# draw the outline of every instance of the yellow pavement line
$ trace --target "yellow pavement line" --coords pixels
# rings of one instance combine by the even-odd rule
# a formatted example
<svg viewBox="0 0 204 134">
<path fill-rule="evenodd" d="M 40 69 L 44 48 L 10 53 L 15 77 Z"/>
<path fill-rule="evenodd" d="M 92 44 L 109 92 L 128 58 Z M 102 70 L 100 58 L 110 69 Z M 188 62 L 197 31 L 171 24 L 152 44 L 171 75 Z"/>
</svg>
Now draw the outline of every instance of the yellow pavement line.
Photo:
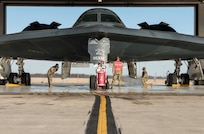
<svg viewBox="0 0 204 134">
<path fill-rule="evenodd" d="M 98 121 L 97 134 L 107 134 L 107 125 L 106 110 L 106 98 L 103 94 L 101 97 L 100 95 L 100 101 L 101 99 L 100 104 L 99 114 Z"/>
<path fill-rule="evenodd" d="M 6 86 L 11 87 L 21 86 L 25 86 L 25 84 L 17 84 L 7 83 Z"/>
</svg>

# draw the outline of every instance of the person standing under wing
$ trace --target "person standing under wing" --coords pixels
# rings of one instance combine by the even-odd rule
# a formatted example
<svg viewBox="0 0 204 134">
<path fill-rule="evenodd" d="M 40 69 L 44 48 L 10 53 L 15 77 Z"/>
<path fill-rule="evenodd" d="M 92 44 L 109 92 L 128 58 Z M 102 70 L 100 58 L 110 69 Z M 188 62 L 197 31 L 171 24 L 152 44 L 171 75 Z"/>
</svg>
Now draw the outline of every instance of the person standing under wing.
<svg viewBox="0 0 204 134">
<path fill-rule="evenodd" d="M 118 55 L 116 58 L 116 61 L 113 62 L 113 66 L 112 70 L 113 74 L 113 78 L 111 88 L 112 90 L 114 85 L 115 80 L 118 80 L 118 86 L 120 90 L 121 86 L 121 81 L 123 68 L 123 64 L 120 60 L 120 58 Z"/>
</svg>

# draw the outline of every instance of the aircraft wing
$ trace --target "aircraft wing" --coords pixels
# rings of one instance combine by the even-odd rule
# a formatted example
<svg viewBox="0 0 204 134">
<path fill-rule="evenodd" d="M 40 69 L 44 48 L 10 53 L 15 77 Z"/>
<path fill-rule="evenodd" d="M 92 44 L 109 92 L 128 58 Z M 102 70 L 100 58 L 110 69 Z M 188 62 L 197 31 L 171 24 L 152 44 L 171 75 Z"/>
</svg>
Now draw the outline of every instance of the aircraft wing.
<svg viewBox="0 0 204 134">
<path fill-rule="evenodd" d="M 109 61 L 113 61 L 116 56 L 120 56 L 123 61 L 127 61 L 131 59 L 135 59 L 137 61 L 165 60 L 179 58 L 183 59 L 187 59 L 195 57 L 200 58 L 204 58 L 204 38 L 193 36 L 185 35 L 173 32 L 155 31 L 151 30 L 135 29 L 123 28 L 100 26 L 93 27 L 79 28 L 57 29 L 53 29 L 32 31 L 26 31 L 14 34 L 4 35 L 0 36 L 0 57 L 14 57 L 12 58 L 20 57 L 28 59 L 47 60 L 61 61 L 65 60 L 72 61 L 89 61 L 90 57 L 88 51 L 88 38 L 94 38 L 101 39 L 102 37 L 106 37 L 110 39 L 110 53 L 108 56 Z"/>
</svg>

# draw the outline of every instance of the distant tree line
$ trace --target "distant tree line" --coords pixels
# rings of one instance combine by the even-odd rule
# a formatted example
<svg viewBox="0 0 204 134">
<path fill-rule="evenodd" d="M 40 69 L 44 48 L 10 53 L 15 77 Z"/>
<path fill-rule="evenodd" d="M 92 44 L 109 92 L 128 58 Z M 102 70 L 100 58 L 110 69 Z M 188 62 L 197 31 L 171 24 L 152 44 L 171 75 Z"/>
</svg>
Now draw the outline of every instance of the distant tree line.
<svg viewBox="0 0 204 134">
<path fill-rule="evenodd" d="M 91 75 L 83 74 L 70 74 L 70 76 L 68 77 L 75 78 L 87 78 Z M 47 74 L 43 74 L 38 73 L 34 74 L 31 74 L 31 77 L 47 77 Z M 56 74 L 53 75 L 53 77 L 57 78 L 61 78 L 61 74 L 56 73 Z"/>
<path fill-rule="evenodd" d="M 70 74 L 69 78 L 89 78 L 90 76 L 91 75 L 83 74 Z M 31 77 L 47 77 L 47 74 L 35 73 L 37 74 L 31 74 Z M 150 79 L 163 79 L 167 77 L 157 76 L 158 77 L 149 76 Z M 56 74 L 53 75 L 53 77 L 57 78 L 61 78 L 61 74 L 56 73 Z M 112 78 L 113 77 L 108 75 L 108 78 Z"/>
</svg>

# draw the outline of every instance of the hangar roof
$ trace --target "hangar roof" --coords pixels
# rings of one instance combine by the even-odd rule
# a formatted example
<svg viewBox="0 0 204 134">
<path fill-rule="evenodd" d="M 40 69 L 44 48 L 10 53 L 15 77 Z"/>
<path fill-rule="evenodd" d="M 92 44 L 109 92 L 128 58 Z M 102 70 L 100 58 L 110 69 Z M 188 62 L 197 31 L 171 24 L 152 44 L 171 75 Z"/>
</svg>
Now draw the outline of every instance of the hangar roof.
<svg viewBox="0 0 204 134">
<path fill-rule="evenodd" d="M 147 5 L 145 6 L 166 5 L 176 5 L 174 6 L 182 5 L 186 6 L 187 5 L 196 5 L 202 3 L 204 0 L 0 0 L 0 3 L 3 3 L 7 5 L 14 5 L 31 6 L 45 5 L 46 6 L 143 6 Z"/>
</svg>

